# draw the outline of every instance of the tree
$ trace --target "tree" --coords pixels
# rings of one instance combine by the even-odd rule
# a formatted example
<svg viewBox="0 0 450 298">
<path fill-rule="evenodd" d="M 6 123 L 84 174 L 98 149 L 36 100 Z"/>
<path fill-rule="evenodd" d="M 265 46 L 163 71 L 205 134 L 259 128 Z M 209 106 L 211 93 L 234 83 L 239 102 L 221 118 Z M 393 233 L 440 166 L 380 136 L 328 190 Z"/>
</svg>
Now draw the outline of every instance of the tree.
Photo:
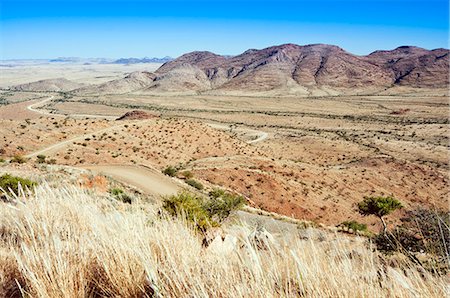
<svg viewBox="0 0 450 298">
<path fill-rule="evenodd" d="M 378 197 L 365 197 L 364 200 L 359 203 L 358 204 L 359 213 L 365 216 L 371 215 L 375 215 L 380 219 L 383 225 L 383 233 L 386 234 L 387 228 L 386 222 L 383 217 L 388 215 L 394 211 L 403 207 L 400 201 L 399 201 L 393 197 L 389 196 L 385 197 L 380 196 Z"/>
</svg>

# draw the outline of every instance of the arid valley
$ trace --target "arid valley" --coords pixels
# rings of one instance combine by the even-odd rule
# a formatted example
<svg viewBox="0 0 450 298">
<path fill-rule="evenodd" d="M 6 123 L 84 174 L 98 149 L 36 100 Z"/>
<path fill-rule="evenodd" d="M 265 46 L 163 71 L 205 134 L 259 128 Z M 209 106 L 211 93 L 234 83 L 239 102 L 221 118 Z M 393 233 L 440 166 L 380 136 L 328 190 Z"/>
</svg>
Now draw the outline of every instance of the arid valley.
<svg viewBox="0 0 450 298">
<path fill-rule="evenodd" d="M 1 143 L 3 160 L 18 155 L 30 157 L 30 164 L 38 154 L 43 154 L 57 164 L 88 168 L 123 165 L 147 166 L 159 172 L 169 166 L 189 171 L 209 189 L 219 186 L 245 196 L 253 207 L 303 220 L 335 226 L 344 221 L 353 219 L 370 224 L 377 231 L 378 220 L 359 215 L 355 206 L 366 195 L 393 195 L 409 206 L 448 207 L 448 91 L 443 88 L 414 88 L 402 86 L 367 92 L 347 92 L 316 95 L 273 95 L 274 91 L 262 91 L 243 95 L 194 91 L 190 88 L 175 94 L 143 93 L 135 86 L 140 78 L 130 83 L 119 78 L 142 75 L 158 68 L 159 64 L 141 65 L 141 72 L 128 72 L 127 66 L 117 66 L 113 71 L 101 65 L 78 66 L 70 65 L 59 69 L 62 79 L 56 79 L 57 83 L 46 81 L 3 90 L 1 94 L 3 105 L 0 109 L 2 138 Z M 11 83 L 16 82 L 28 68 L 18 69 L 14 67 L 1 69 Z M 97 88 L 99 94 L 68 90 L 79 82 Z M 117 86 L 137 89 L 115 94 L 105 91 Z M 137 118 L 116 119 L 133 110 L 143 111 Z M 101 83 L 97 82 L 91 73 L 111 80 Z M 42 72 L 55 66 L 41 66 Z M 43 79 L 39 74 L 33 80 Z"/>
</svg>

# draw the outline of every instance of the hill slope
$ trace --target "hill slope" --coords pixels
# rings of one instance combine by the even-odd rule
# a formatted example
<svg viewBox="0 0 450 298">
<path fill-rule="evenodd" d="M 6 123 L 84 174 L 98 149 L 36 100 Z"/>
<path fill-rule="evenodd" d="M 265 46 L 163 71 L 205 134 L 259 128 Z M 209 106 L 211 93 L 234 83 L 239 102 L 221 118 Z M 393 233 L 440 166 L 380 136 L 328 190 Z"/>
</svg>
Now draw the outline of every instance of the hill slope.
<svg viewBox="0 0 450 298">
<path fill-rule="evenodd" d="M 446 88 L 449 80 L 449 50 L 445 49 L 428 50 L 416 47 L 404 46 L 388 51 L 376 51 L 366 56 L 354 55 L 336 46 L 323 44 L 305 45 L 286 44 L 258 50 L 251 49 L 237 56 L 223 56 L 204 51 L 187 53 L 174 60 L 165 63 L 154 73 L 142 72 L 134 73 L 124 78 L 76 90 L 81 94 L 113 94 L 134 92 L 145 93 L 185 93 L 208 92 L 213 93 L 236 92 L 250 93 L 259 92 L 274 92 L 278 94 L 290 94 L 316 95 L 327 94 L 357 94 L 383 90 L 397 86 L 417 88 Z M 15 87 L 22 90 L 23 85 Z"/>
<path fill-rule="evenodd" d="M 19 91 L 53 91 L 51 92 L 58 91 L 70 91 L 84 86 L 85 85 L 68 80 L 64 78 L 59 78 L 55 79 L 51 79 L 41 80 L 24 84 L 18 85 L 11 88 L 11 89 Z"/>
</svg>

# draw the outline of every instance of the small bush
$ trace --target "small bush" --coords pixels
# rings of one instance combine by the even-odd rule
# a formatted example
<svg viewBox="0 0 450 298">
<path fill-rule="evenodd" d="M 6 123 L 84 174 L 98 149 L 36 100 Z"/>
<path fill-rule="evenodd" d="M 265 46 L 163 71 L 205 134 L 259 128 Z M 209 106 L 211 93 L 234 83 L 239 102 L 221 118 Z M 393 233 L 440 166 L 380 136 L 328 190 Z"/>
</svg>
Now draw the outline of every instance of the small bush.
<svg viewBox="0 0 450 298">
<path fill-rule="evenodd" d="M 19 177 L 13 176 L 9 174 L 5 174 L 1 176 L 0 177 L 0 188 L 3 190 L 0 190 L 0 199 L 5 199 L 6 196 L 14 194 L 18 195 L 19 189 L 19 185 L 23 188 L 28 188 L 30 189 L 37 185 L 37 183 L 28 179 Z"/>
<path fill-rule="evenodd" d="M 15 155 L 11 160 L 12 163 L 17 163 L 21 164 L 26 163 L 27 159 L 24 157 L 20 155 Z"/>
<path fill-rule="evenodd" d="M 340 224 L 340 226 L 345 227 L 354 231 L 368 232 L 367 231 L 367 226 L 366 224 L 358 223 L 357 221 L 353 220 L 351 221 L 345 221 Z"/>
<path fill-rule="evenodd" d="M 230 215 L 232 211 L 237 210 L 243 207 L 246 201 L 242 196 L 235 195 L 225 191 L 218 189 L 216 189 L 210 192 L 210 200 L 205 204 L 205 208 L 214 219 L 220 222 L 224 220 Z"/>
<path fill-rule="evenodd" d="M 189 179 L 193 178 L 194 176 L 192 172 L 190 171 L 184 171 L 181 173 L 184 178 Z"/>
<path fill-rule="evenodd" d="M 175 168 L 171 166 L 166 167 L 162 172 L 164 172 L 162 173 L 171 177 L 173 177 L 177 174 L 178 170 Z"/>
<path fill-rule="evenodd" d="M 450 242 L 450 218 L 448 212 L 440 211 L 434 211 L 426 209 L 407 210 L 405 217 L 401 219 L 402 224 L 393 229 L 388 238 L 380 236 L 376 239 L 376 243 L 379 250 L 390 252 L 390 251 L 405 250 L 411 252 L 424 252 L 444 258 L 448 257 L 448 253 Z"/>
<path fill-rule="evenodd" d="M 188 192 L 182 192 L 176 195 L 173 195 L 163 200 L 163 209 L 168 212 L 172 216 L 179 216 L 185 219 L 194 224 L 197 229 L 201 231 L 206 231 L 209 227 L 218 225 L 211 217 L 207 211 L 204 207 L 204 200 L 200 197 Z"/>
<path fill-rule="evenodd" d="M 246 202 L 244 198 L 221 190 L 213 190 L 210 194 L 210 198 L 207 199 L 185 191 L 167 198 L 163 202 L 163 209 L 167 211 L 172 216 L 180 216 L 186 219 L 190 222 L 194 224 L 197 229 L 201 231 L 205 231 L 210 227 L 218 226 L 222 222 L 234 211 L 240 209 Z"/>
<path fill-rule="evenodd" d="M 42 163 L 46 163 L 46 156 L 44 155 L 38 155 L 37 158 L 37 163 L 42 164 Z"/>
<path fill-rule="evenodd" d="M 132 204 L 133 198 L 122 190 L 123 189 L 117 188 L 111 188 L 109 192 L 115 199 L 123 202 L 124 203 Z"/>
<path fill-rule="evenodd" d="M 202 184 L 196 180 L 194 179 L 187 179 L 185 182 L 189 185 L 199 190 L 202 190 L 204 188 Z"/>
</svg>

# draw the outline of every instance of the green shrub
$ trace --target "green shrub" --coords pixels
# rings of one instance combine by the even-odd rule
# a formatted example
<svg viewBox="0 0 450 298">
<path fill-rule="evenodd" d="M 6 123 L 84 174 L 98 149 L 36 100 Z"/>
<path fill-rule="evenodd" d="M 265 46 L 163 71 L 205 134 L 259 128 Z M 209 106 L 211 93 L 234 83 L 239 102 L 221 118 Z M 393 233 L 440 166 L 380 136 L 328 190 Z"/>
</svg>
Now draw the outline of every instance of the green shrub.
<svg viewBox="0 0 450 298">
<path fill-rule="evenodd" d="M 351 229 L 354 231 L 368 232 L 367 231 L 367 226 L 366 224 L 358 223 L 357 221 L 353 220 L 351 221 L 345 221 L 340 224 L 340 226 L 347 227 L 345 228 Z"/>
<path fill-rule="evenodd" d="M 198 230 L 205 231 L 210 227 L 218 226 L 222 222 L 234 211 L 240 209 L 245 204 L 245 200 L 242 196 L 238 196 L 221 190 L 213 190 L 210 194 L 210 198 L 207 199 L 185 191 L 167 198 L 163 200 L 163 209 L 167 211 L 172 216 L 180 216 L 193 223 Z"/>
<path fill-rule="evenodd" d="M 162 172 L 164 172 L 162 173 L 171 177 L 173 177 L 177 174 L 178 170 L 175 168 L 171 166 L 166 167 Z"/>
<path fill-rule="evenodd" d="M 111 188 L 109 192 L 115 199 L 123 202 L 124 203 L 132 204 L 133 198 L 122 190 L 123 189 L 117 188 Z"/>
<path fill-rule="evenodd" d="M 0 177 L 0 198 L 3 199 L 8 195 L 16 194 L 17 196 L 19 193 L 19 184 L 22 188 L 26 188 L 31 189 L 35 186 L 38 184 L 37 183 L 28 179 L 19 177 L 13 176 L 9 174 L 5 174 L 1 176 Z"/>
<path fill-rule="evenodd" d="M 194 224 L 197 229 L 204 232 L 211 226 L 217 226 L 217 222 L 214 221 L 204 207 L 204 200 L 200 197 L 193 194 L 185 191 L 180 193 L 176 195 L 173 195 L 163 200 L 163 209 L 167 211 L 171 216 L 179 216 L 185 219 Z"/>
<path fill-rule="evenodd" d="M 243 207 L 246 201 L 242 196 L 232 194 L 223 190 L 218 189 L 214 189 L 209 193 L 210 199 L 205 205 L 206 210 L 208 211 L 210 215 L 218 221 L 221 222 L 227 218 L 231 213 L 232 211 L 237 210 Z"/>
<path fill-rule="evenodd" d="M 26 163 L 27 159 L 24 157 L 20 155 L 15 155 L 11 160 L 12 163 L 17 163 L 21 164 Z"/>
<path fill-rule="evenodd" d="M 202 184 L 196 180 L 194 179 L 187 179 L 185 182 L 189 185 L 199 190 L 202 190 L 204 188 Z"/>
</svg>

